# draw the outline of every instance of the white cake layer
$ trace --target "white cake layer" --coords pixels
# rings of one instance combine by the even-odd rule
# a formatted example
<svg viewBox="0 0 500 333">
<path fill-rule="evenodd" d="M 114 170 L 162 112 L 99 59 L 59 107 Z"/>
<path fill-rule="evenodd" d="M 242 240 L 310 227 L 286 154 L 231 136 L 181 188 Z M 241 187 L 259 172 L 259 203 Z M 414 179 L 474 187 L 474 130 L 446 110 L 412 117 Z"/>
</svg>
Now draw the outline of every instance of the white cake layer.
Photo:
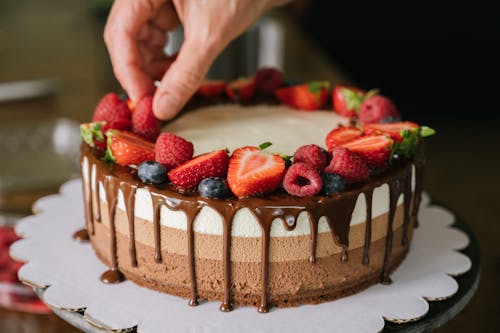
<svg viewBox="0 0 500 333">
<path fill-rule="evenodd" d="M 192 142 L 195 148 L 195 155 L 221 149 L 227 148 L 231 151 L 244 146 L 257 146 L 264 142 L 272 142 L 272 146 L 266 149 L 271 152 L 293 155 L 296 149 L 305 144 L 316 144 L 323 147 L 325 143 L 325 138 L 329 131 L 341 124 L 348 125 L 349 119 L 340 116 L 331 111 L 298 111 L 285 106 L 277 106 L 263 105 L 247 107 L 233 104 L 229 105 L 219 105 L 203 108 L 189 112 L 164 126 L 162 131 L 175 133 Z"/>
<path fill-rule="evenodd" d="M 248 209 L 243 208 L 236 213 L 233 220 L 232 231 L 232 236 L 237 237 L 261 237 L 261 229 L 253 214 Z M 216 211 L 208 207 L 204 207 L 197 216 L 194 223 L 194 230 L 198 233 L 217 235 L 223 235 L 223 225 L 221 217 Z M 299 215 L 296 227 L 293 231 L 287 231 L 279 219 L 273 221 L 271 229 L 271 237 L 289 237 L 310 234 L 310 226 L 307 215 L 304 211 Z M 136 216 L 152 223 L 153 221 L 153 209 L 151 196 L 148 190 L 144 188 L 139 188 L 136 193 L 135 210 Z M 373 218 L 389 212 L 389 188 L 387 184 L 384 184 L 374 190 L 372 202 L 372 214 Z M 173 211 L 165 207 L 161 208 L 160 224 L 164 226 L 182 230 L 187 230 L 187 220 L 185 214 L 180 211 Z M 357 200 L 350 224 L 354 225 L 366 222 L 366 202 L 364 194 L 360 194 Z M 82 174 L 85 181 L 92 176 L 92 191 L 95 192 L 96 186 L 95 167 L 89 170 L 89 164 L 87 158 L 84 158 L 82 165 Z M 319 227 L 319 233 L 331 232 L 325 218 L 320 218 Z M 117 208 L 125 211 L 125 204 L 123 195 L 120 190 Z M 100 198 L 103 202 L 107 202 L 103 184 L 101 182 L 100 191 Z M 398 201 L 398 205 L 403 203 L 403 196 L 401 195 Z M 413 181 L 412 187 L 416 186 Z"/>
</svg>

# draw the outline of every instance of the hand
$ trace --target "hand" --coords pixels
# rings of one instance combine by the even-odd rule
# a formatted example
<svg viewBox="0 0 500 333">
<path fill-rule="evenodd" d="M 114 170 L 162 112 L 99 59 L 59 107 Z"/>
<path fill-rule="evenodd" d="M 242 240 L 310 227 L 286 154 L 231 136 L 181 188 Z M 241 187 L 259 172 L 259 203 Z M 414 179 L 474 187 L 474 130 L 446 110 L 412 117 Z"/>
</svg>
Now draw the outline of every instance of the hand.
<svg viewBox="0 0 500 333">
<path fill-rule="evenodd" d="M 197 89 L 214 60 L 227 45 L 255 22 L 257 18 L 270 8 L 286 3 L 289 0 L 117 0 L 113 6 L 104 31 L 104 38 L 109 52 L 115 75 L 134 103 L 147 94 L 151 94 L 155 91 L 154 80 L 162 80 L 154 95 L 153 108 L 155 115 L 160 119 L 167 120 L 174 117 Z M 176 59 L 167 57 L 163 52 L 167 39 L 167 32 L 176 29 L 179 24 L 183 24 L 185 40 Z"/>
</svg>

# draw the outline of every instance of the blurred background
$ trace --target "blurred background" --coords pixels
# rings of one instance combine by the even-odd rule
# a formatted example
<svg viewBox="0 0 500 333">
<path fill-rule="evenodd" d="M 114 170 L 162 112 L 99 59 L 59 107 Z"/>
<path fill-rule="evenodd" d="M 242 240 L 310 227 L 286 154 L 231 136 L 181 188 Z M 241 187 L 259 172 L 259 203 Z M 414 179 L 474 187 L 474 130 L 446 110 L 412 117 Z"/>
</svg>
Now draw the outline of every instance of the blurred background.
<svg viewBox="0 0 500 333">
<path fill-rule="evenodd" d="M 318 80 L 357 85 L 363 88 L 377 88 L 394 100 L 405 118 L 427 124 L 437 130 L 437 135 L 429 140 L 427 147 L 428 163 L 425 185 L 431 195 L 449 207 L 473 228 L 481 244 L 481 281 L 478 291 L 464 311 L 437 332 L 499 332 L 500 292 L 497 283 L 500 276 L 500 220 L 496 206 L 500 193 L 500 132 L 497 125 L 500 118 L 500 105 L 497 101 L 500 91 L 500 13 L 490 2 L 458 3 L 397 3 L 329 1 L 308 1 L 302 0 L 268 14 L 223 53 L 210 71 L 210 77 L 230 79 L 254 73 L 259 66 L 270 65 L 281 68 L 289 79 Z M 121 90 L 114 78 L 102 37 L 105 20 L 112 0 L 44 0 L 0 0 L 0 227 L 14 224 L 17 219 L 30 213 L 30 207 L 37 198 L 55 192 L 64 181 L 78 176 L 79 137 L 78 124 L 89 119 L 99 98 L 107 92 Z M 53 315 L 29 314 L 0 307 L 0 332 L 77 332 Z M 171 38 L 179 45 L 181 36 L 180 32 Z"/>
</svg>

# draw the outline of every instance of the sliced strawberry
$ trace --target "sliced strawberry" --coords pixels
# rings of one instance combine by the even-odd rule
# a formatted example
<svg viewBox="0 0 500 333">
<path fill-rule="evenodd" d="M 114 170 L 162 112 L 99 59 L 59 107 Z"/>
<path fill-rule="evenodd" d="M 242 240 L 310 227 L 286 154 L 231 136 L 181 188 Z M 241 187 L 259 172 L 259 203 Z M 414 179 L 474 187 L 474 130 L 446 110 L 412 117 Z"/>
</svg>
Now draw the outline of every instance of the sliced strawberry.
<svg viewBox="0 0 500 333">
<path fill-rule="evenodd" d="M 381 123 L 369 124 L 364 127 L 365 132 L 367 135 L 378 134 L 384 134 L 390 136 L 393 140 L 398 142 L 403 139 L 402 132 L 407 130 L 414 131 L 418 130 L 419 126 L 418 124 L 411 122 L 396 122 L 394 123 Z"/>
<path fill-rule="evenodd" d="M 225 93 L 226 87 L 226 82 L 222 80 L 204 80 L 201 84 L 197 91 L 198 95 L 205 97 L 213 97 L 220 96 Z"/>
<path fill-rule="evenodd" d="M 370 136 L 366 136 L 360 137 L 341 146 L 347 148 L 351 151 L 356 153 L 362 157 L 369 167 L 374 168 L 378 168 L 382 167 L 386 165 L 389 159 L 391 153 L 391 149 L 393 141 L 389 138 L 384 135 L 374 135 Z"/>
<path fill-rule="evenodd" d="M 180 188 L 187 189 L 191 189 L 197 187 L 202 180 L 209 177 L 218 177 L 225 178 L 228 168 L 229 157 L 225 149 L 216 151 L 198 156 L 191 160 L 171 170 L 168 175 L 173 184 Z"/>
<path fill-rule="evenodd" d="M 255 82 L 253 78 L 241 78 L 231 82 L 227 85 L 226 89 L 226 93 L 229 98 L 236 101 L 245 102 L 249 102 L 254 96 L 256 91 L 256 87 Z"/>
<path fill-rule="evenodd" d="M 309 82 L 311 83 L 281 88 L 275 91 L 275 96 L 283 103 L 294 108 L 302 110 L 318 110 L 323 108 L 328 98 L 328 94 L 330 86 L 328 82 Z"/>
<path fill-rule="evenodd" d="M 355 87 L 341 85 L 337 85 L 334 89 L 332 95 L 332 104 L 335 112 L 343 116 L 348 117 L 355 117 L 359 111 L 362 103 L 366 95 L 365 91 Z"/>
<path fill-rule="evenodd" d="M 227 180 L 231 190 L 238 198 L 250 196 L 260 195 L 274 191 L 278 188 L 285 174 L 285 162 L 280 156 L 267 153 L 256 147 L 247 146 L 234 151 L 229 162 L 229 167 Z"/>
<path fill-rule="evenodd" d="M 106 132 L 107 138 L 107 150 L 105 159 L 109 161 L 113 161 L 122 166 L 134 165 L 138 165 L 142 162 L 155 159 L 155 146 L 152 142 L 147 141 L 136 135 L 126 131 L 114 130 L 109 130 Z"/>
<path fill-rule="evenodd" d="M 328 150 L 331 151 L 335 148 L 355 139 L 359 137 L 363 134 L 363 131 L 357 127 L 351 126 L 339 126 L 330 132 L 327 136 L 325 140 L 326 145 Z"/>
</svg>

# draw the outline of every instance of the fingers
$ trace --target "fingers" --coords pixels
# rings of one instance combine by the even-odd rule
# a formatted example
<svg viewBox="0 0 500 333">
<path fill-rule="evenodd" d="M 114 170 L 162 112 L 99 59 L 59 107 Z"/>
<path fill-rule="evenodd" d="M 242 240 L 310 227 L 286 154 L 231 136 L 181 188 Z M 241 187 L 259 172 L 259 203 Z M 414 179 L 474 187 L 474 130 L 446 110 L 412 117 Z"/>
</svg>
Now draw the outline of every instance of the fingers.
<svg viewBox="0 0 500 333">
<path fill-rule="evenodd" d="M 187 39 L 182 46 L 178 56 L 165 74 L 154 96 L 153 103 L 153 110 L 157 118 L 164 120 L 169 120 L 179 113 L 182 108 L 198 88 L 214 59 L 214 55 L 218 52 L 210 52 L 208 48 L 205 48 L 198 44 Z"/>
</svg>

